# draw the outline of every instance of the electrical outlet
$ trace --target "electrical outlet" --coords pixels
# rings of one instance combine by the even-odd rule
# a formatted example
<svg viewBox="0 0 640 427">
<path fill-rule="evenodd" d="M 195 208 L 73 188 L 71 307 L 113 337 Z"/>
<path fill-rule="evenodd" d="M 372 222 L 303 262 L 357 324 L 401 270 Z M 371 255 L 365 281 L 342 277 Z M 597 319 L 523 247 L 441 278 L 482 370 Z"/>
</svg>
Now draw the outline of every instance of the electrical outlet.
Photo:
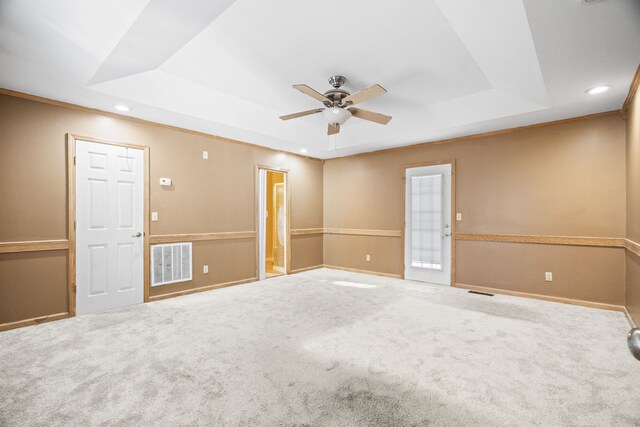
<svg viewBox="0 0 640 427">
<path fill-rule="evenodd" d="M 456 219 L 457 221 L 461 221 L 462 219 L 462 213 L 456 213 Z"/>
<path fill-rule="evenodd" d="M 553 281 L 553 277 L 552 272 L 545 272 L 545 280 L 549 282 L 551 282 Z"/>
<path fill-rule="evenodd" d="M 368 253 L 366 256 L 366 261 L 369 262 L 371 261 L 371 257 Z"/>
<path fill-rule="evenodd" d="M 209 270 L 208 265 L 204 265 L 203 268 L 203 272 L 204 274 L 208 274 Z"/>
<path fill-rule="evenodd" d="M 203 151 L 202 154 L 202 158 L 206 160 L 208 159 L 208 151 Z"/>
<path fill-rule="evenodd" d="M 158 221 L 158 212 L 152 212 L 151 215 L 151 221 Z"/>
</svg>

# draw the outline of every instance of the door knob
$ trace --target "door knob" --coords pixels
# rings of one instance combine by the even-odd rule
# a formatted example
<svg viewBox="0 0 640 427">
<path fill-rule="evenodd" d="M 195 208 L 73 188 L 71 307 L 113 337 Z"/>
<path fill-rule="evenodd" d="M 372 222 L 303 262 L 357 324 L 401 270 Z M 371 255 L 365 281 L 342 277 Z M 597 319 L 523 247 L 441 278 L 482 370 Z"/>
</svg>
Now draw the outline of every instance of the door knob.
<svg viewBox="0 0 640 427">
<path fill-rule="evenodd" d="M 134 234 L 133 233 L 132 237 L 141 237 L 142 235 L 142 233 L 140 232 L 138 232 Z"/>
</svg>

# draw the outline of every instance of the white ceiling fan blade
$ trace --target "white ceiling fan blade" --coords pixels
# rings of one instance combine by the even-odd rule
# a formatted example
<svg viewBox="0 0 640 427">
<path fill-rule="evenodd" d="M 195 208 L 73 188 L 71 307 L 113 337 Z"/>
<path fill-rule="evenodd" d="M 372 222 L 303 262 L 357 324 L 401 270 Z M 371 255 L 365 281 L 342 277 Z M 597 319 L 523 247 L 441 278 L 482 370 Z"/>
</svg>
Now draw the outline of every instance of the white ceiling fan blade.
<svg viewBox="0 0 640 427">
<path fill-rule="evenodd" d="M 385 125 L 393 118 L 383 114 L 357 108 L 351 107 L 347 109 L 352 113 L 353 117 L 354 117 L 366 120 Z"/>
<path fill-rule="evenodd" d="M 282 120 L 288 120 L 314 114 L 321 112 L 325 109 L 322 108 L 310 110 L 305 111 L 291 114 L 278 117 Z"/>
</svg>

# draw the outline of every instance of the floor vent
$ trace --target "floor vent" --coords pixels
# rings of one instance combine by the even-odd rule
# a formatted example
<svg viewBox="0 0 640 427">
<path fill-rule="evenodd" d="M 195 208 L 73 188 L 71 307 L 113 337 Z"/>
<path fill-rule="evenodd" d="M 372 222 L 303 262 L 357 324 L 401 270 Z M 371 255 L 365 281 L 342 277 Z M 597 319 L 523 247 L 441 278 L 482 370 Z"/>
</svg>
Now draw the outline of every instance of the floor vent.
<svg viewBox="0 0 640 427">
<path fill-rule="evenodd" d="M 488 296 L 494 296 L 494 294 L 477 291 L 472 291 L 471 289 L 468 293 L 481 295 Z"/>
</svg>

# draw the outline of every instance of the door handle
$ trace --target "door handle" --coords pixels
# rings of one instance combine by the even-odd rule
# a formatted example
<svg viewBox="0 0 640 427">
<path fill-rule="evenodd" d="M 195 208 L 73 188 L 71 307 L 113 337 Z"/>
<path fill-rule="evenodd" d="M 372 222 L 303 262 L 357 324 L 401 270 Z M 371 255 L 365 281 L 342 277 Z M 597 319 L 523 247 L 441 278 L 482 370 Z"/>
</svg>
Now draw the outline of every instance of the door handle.
<svg viewBox="0 0 640 427">
<path fill-rule="evenodd" d="M 134 234 L 130 237 L 141 237 L 142 235 L 142 233 L 140 232 L 138 232 Z"/>
</svg>

